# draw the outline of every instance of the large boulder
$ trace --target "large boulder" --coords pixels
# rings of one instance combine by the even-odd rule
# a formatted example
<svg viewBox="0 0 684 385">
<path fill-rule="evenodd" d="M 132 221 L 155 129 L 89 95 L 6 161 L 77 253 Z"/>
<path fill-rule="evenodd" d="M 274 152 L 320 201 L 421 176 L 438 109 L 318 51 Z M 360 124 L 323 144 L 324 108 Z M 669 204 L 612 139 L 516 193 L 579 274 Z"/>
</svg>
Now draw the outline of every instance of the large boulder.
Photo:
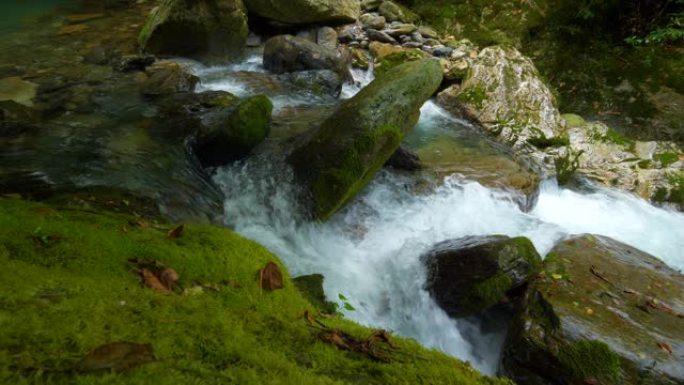
<svg viewBox="0 0 684 385">
<path fill-rule="evenodd" d="M 484 49 L 471 61 L 468 72 L 461 84 L 453 85 L 442 92 L 437 99 L 439 103 L 458 116 L 477 121 L 491 135 L 498 141 L 512 147 L 517 156 L 541 168 L 545 164 L 544 155 L 535 146 L 549 147 L 562 144 L 563 125 L 553 94 L 543 81 L 531 60 L 512 47 L 493 46 Z"/>
<path fill-rule="evenodd" d="M 442 73 L 438 62 L 430 59 L 401 64 L 390 72 L 377 78 L 352 98 L 346 101 L 314 132 L 310 134 L 307 142 L 295 150 L 288 158 L 298 179 L 308 193 L 306 204 L 312 216 L 322 220 L 327 219 L 350 200 L 372 179 L 375 174 L 397 149 L 404 137 L 417 123 L 422 105 L 438 88 L 442 80 Z"/>
<path fill-rule="evenodd" d="M 264 18 L 290 24 L 334 23 L 340 23 L 353 22 L 360 16 L 360 2 L 357 0 L 245 0 L 245 3 L 250 12 Z"/>
<path fill-rule="evenodd" d="M 518 383 L 527 384 L 579 385 L 584 384 L 620 384 L 624 385 L 647 384 L 684 384 L 684 366 L 681 359 L 684 354 L 684 276 L 668 267 L 659 259 L 607 237 L 584 235 L 561 242 L 546 256 L 543 268 L 545 273 L 531 285 L 515 316 L 505 348 L 503 364 L 504 372 Z"/>
<path fill-rule="evenodd" d="M 142 50 L 153 54 L 164 55 L 185 56 L 208 62 L 218 62 L 233 58 L 240 55 L 246 43 L 248 31 L 246 10 L 241 0 L 162 0 L 158 6 L 154 8 L 147 20 L 139 36 L 139 44 Z"/>
<path fill-rule="evenodd" d="M 541 270 L 541 258 L 529 239 L 522 237 L 511 238 L 501 235 L 492 236 L 469 237 L 445 241 L 438 244 L 423 257 L 427 270 L 426 289 L 440 306 L 451 316 L 458 317 L 473 315 L 501 302 L 509 294 L 523 286 Z"/>
<path fill-rule="evenodd" d="M 349 67 L 351 60 L 351 56 L 342 51 L 317 44 L 307 39 L 297 37 L 290 35 L 279 35 L 268 40 L 265 45 L 263 57 L 263 61 L 264 67 L 268 70 L 278 74 L 287 72 L 291 72 L 307 70 L 320 70 L 327 69 L 337 73 L 344 78 L 350 78 Z"/>
</svg>

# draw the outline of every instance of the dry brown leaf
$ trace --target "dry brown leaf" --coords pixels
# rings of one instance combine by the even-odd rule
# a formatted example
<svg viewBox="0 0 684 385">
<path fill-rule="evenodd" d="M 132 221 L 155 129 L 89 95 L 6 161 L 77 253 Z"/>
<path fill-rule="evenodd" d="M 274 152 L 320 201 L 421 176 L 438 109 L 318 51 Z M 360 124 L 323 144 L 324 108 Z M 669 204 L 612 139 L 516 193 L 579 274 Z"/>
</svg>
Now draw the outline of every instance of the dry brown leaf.
<svg viewBox="0 0 684 385">
<path fill-rule="evenodd" d="M 120 372 L 157 360 L 154 355 L 152 346 L 149 344 L 142 344 L 127 342 L 113 342 L 98 347 L 91 352 L 80 362 L 76 365 L 74 369 L 79 372 L 89 372 L 105 370 Z"/>
<path fill-rule="evenodd" d="M 183 236 L 184 230 L 184 225 L 181 224 L 167 233 L 167 239 L 175 240 Z"/>
<path fill-rule="evenodd" d="M 667 353 L 671 354 L 673 353 L 673 349 L 671 345 L 669 343 L 665 342 L 658 342 L 658 347 L 659 345 L 660 349 Z"/>
<path fill-rule="evenodd" d="M 164 286 L 170 291 L 173 291 L 175 285 L 179 278 L 178 273 L 174 269 L 168 268 L 164 268 L 159 275 L 159 279 Z"/>
<path fill-rule="evenodd" d="M 166 286 L 162 284 L 158 277 L 149 270 L 147 269 L 142 269 L 141 274 L 143 281 L 148 287 L 157 292 L 168 293 L 169 291 Z"/>
<path fill-rule="evenodd" d="M 283 279 L 282 274 L 279 268 L 276 264 L 272 262 L 268 262 L 264 268 L 260 270 L 259 275 L 260 285 L 262 289 L 270 291 L 283 288 Z"/>
</svg>

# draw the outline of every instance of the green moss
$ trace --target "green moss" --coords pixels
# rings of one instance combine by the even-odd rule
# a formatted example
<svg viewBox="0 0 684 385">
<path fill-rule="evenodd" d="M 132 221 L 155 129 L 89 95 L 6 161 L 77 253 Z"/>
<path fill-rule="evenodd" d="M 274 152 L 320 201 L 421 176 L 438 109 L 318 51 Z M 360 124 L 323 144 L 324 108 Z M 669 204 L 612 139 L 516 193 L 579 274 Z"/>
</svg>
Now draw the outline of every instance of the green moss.
<svg viewBox="0 0 684 385">
<path fill-rule="evenodd" d="M 457 100 L 458 100 L 464 103 L 468 103 L 473 105 L 477 108 L 482 108 L 485 100 L 487 96 L 484 88 L 478 85 L 474 87 L 468 88 L 464 90 L 457 96 Z"/>
<path fill-rule="evenodd" d="M 528 276 L 531 277 L 535 275 L 541 271 L 542 264 L 542 260 L 535 247 L 531 240 L 525 237 L 515 237 L 510 240 L 516 246 L 518 254 L 522 256 L 529 265 L 530 269 Z"/>
<path fill-rule="evenodd" d="M 652 166 L 652 161 L 648 159 L 643 159 L 645 160 L 640 160 L 637 164 L 637 166 L 641 169 L 650 169 Z"/>
<path fill-rule="evenodd" d="M 399 146 L 404 136 L 400 127 L 392 124 L 387 124 L 356 138 L 351 146 L 347 149 L 339 166 L 330 168 L 319 174 L 312 184 L 312 190 L 316 217 L 326 220 L 352 199 L 373 177 Z M 365 155 L 374 150 L 376 156 L 370 162 Z"/>
<path fill-rule="evenodd" d="M 425 52 L 418 49 L 403 49 L 403 50 L 391 53 L 379 59 L 374 70 L 376 77 L 386 73 L 391 69 L 406 62 L 420 60 L 430 56 L 425 53 Z"/>
<path fill-rule="evenodd" d="M 324 276 L 320 274 L 311 274 L 313 275 L 300 276 L 293 279 L 293 281 L 296 286 L 309 301 L 321 311 L 328 314 L 334 314 L 337 310 L 337 305 L 333 302 L 327 301 L 325 293 L 323 288 Z"/>
<path fill-rule="evenodd" d="M 184 235 L 176 240 L 166 239 L 166 232 L 172 225 L 161 222 L 140 226 L 131 225 L 140 218 L 92 209 L 81 211 L 74 207 L 63 209 L 18 200 L 0 199 L 0 335 L 0 383 L 15 384 L 197 384 L 237 383 L 242 384 L 338 384 L 353 383 L 376 384 L 504 384 L 508 382 L 483 377 L 468 365 L 400 338 L 391 338 L 399 351 L 388 364 L 374 362 L 362 354 L 342 351 L 319 340 L 316 329 L 309 327 L 303 317 L 304 311 L 313 309 L 291 282 L 285 269 L 274 255 L 261 246 L 228 230 L 205 225 L 186 225 Z M 96 346 L 115 341 L 127 341 L 152 344 L 157 361 L 123 373 L 76 374 L 68 370 Z M 179 287 L 175 294 L 163 295 L 143 287 L 131 270 L 130 258 L 157 260 L 176 270 L 180 274 Z M 276 262 L 284 273 L 284 289 L 266 293 L 258 285 L 257 271 L 268 262 Z M 335 315 L 321 321 L 362 339 L 373 332 Z"/>
<path fill-rule="evenodd" d="M 663 167 L 667 167 L 672 164 L 678 161 L 680 156 L 676 153 L 672 152 L 665 152 L 667 153 L 662 153 L 654 154 L 653 156 L 653 160 L 660 162 L 661 166 Z"/>
<path fill-rule="evenodd" d="M 498 303 L 505 297 L 507 292 L 512 288 L 513 282 L 510 276 L 503 272 L 500 272 L 486 280 L 474 285 L 463 301 L 462 305 L 465 310 L 469 312 L 477 311 L 488 308 Z"/>
<path fill-rule="evenodd" d="M 565 369 L 576 379 L 581 382 L 589 378 L 595 378 L 607 384 L 617 384 L 618 377 L 620 369 L 620 361 L 619 356 L 610 349 L 605 343 L 591 340 L 579 340 L 563 346 L 559 349 L 559 360 Z"/>
<path fill-rule="evenodd" d="M 529 138 L 528 141 L 531 144 L 540 149 L 545 149 L 551 147 L 561 147 L 570 145 L 569 137 L 566 135 L 561 135 L 549 138 L 548 138 L 540 131 L 541 135 Z"/>
<path fill-rule="evenodd" d="M 573 177 L 576 171 L 579 167 L 579 160 L 584 151 L 582 150 L 576 153 L 570 150 L 568 150 L 567 154 L 557 157 L 554 161 L 556 175 L 559 185 L 564 185 L 568 183 Z"/>
<path fill-rule="evenodd" d="M 566 122 L 566 123 L 569 128 L 573 128 L 582 127 L 586 125 L 586 121 L 580 116 L 575 114 L 563 114 L 562 117 Z"/>
<path fill-rule="evenodd" d="M 265 95 L 255 95 L 247 98 L 241 101 L 236 110 L 233 112 L 228 120 L 228 124 L 233 128 L 233 133 L 236 144 L 250 149 L 257 145 L 268 136 L 270 129 L 270 122 L 273 106 L 270 100 Z"/>
</svg>

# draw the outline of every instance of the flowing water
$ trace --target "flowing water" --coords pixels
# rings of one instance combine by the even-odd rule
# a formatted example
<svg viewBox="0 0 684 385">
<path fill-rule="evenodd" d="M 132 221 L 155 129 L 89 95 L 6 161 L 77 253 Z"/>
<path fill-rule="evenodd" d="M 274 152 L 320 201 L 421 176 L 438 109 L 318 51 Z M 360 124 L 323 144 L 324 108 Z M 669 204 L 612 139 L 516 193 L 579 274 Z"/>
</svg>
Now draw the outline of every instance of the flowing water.
<svg viewBox="0 0 684 385">
<path fill-rule="evenodd" d="M 597 187 L 590 191 L 578 192 L 560 188 L 552 180 L 543 182 L 538 202 L 531 212 L 521 212 L 513 192 L 485 187 L 469 178 L 456 174 L 437 181 L 437 185 L 424 191 L 416 190 L 417 178 L 384 169 L 352 204 L 325 224 L 310 223 L 296 216 L 296 190 L 292 187 L 290 171 L 279 160 L 263 156 L 219 170 L 213 178 L 226 194 L 224 222 L 240 233 L 263 244 L 284 260 L 293 275 L 321 273 L 325 276 L 325 289 L 329 299 L 336 301 L 341 293 L 356 310 L 345 312 L 348 317 L 368 325 L 386 328 L 466 360 L 486 373 L 496 372 L 505 333 L 505 319 L 495 323 L 472 319 L 453 320 L 437 307 L 423 287 L 425 273 L 420 258 L 432 245 L 443 240 L 470 235 L 502 234 L 529 237 L 543 256 L 557 241 L 571 234 L 590 233 L 607 235 L 657 256 L 675 268 L 684 269 L 684 215 L 656 207 L 628 194 Z M 417 128 L 407 139 L 407 143 L 421 143 L 447 130 L 472 146 L 481 146 L 484 139 L 476 135 L 470 126 L 451 117 L 429 101 L 422 109 L 422 116 Z M 250 84 L 229 79 L 206 79 L 204 87 L 250 94 Z M 293 98 L 282 97 L 277 107 L 286 108 L 288 104 L 299 105 L 307 102 L 298 95 Z M 350 97 L 359 89 L 359 85 L 346 87 L 342 97 Z M 356 72 L 360 85 L 370 80 L 368 73 Z"/>
</svg>

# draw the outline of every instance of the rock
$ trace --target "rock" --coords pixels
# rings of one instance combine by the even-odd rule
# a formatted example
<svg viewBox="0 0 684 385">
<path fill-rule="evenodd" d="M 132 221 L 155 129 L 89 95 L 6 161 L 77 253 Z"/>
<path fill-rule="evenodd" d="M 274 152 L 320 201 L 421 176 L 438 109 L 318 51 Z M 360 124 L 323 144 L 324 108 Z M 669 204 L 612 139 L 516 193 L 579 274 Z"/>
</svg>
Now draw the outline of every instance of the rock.
<svg viewBox="0 0 684 385">
<path fill-rule="evenodd" d="M 370 29 L 381 30 L 385 28 L 386 23 L 386 19 L 382 16 L 374 14 L 367 13 L 360 16 L 359 21 L 365 29 Z"/>
<path fill-rule="evenodd" d="M 551 92 L 541 79 L 538 72 L 531 61 L 514 48 L 504 48 L 496 46 L 483 49 L 476 58 L 471 60 L 470 68 L 461 84 L 452 86 L 443 91 L 437 98 L 438 102 L 457 116 L 475 121 L 498 141 L 511 147 L 515 156 L 521 161 L 540 171 L 548 170 L 552 167 L 547 163 L 553 159 L 536 150 L 529 141 L 537 140 L 552 143 L 555 138 L 561 144 L 562 128 L 562 121 Z"/>
<path fill-rule="evenodd" d="M 308 137 L 308 141 L 296 149 L 288 158 L 298 180 L 307 193 L 304 203 L 312 217 L 322 220 L 327 219 L 348 202 L 370 181 L 375 174 L 397 149 L 404 137 L 415 125 L 420 114 L 420 107 L 436 90 L 442 79 L 441 67 L 434 60 L 422 60 L 403 64 L 394 68 L 391 72 L 379 76 L 355 96 L 347 100 Z"/>
<path fill-rule="evenodd" d="M 603 236 L 583 235 L 560 242 L 547 256 L 543 266 L 545 274 L 532 283 L 517 311 L 506 342 L 503 363 L 504 372 L 518 383 L 531 384 L 585 384 L 589 383 L 634 385 L 639 384 L 684 384 L 684 366 L 680 363 L 684 351 L 684 330 L 681 317 L 684 313 L 684 277 L 653 256 Z"/>
<path fill-rule="evenodd" d="M 19 77 L 7 77 L 0 80 L 0 102 L 7 101 L 11 101 L 27 107 L 33 107 L 33 99 L 36 97 L 38 85 L 24 80 Z"/>
<path fill-rule="evenodd" d="M 196 155 L 204 167 L 217 167 L 242 158 L 248 155 L 252 149 L 262 142 L 268 135 L 270 131 L 270 122 L 273 106 L 269 99 L 262 95 L 257 95 L 243 99 L 233 108 L 220 107 L 215 111 L 203 117 L 204 121 L 212 122 L 211 126 L 207 126 L 206 131 L 199 132 L 193 148 Z"/>
<path fill-rule="evenodd" d="M 426 38 L 437 39 L 439 38 L 439 34 L 432 28 L 428 26 L 420 26 L 419 28 L 418 26 L 418 31 L 422 37 Z"/>
<path fill-rule="evenodd" d="M 317 30 L 312 28 L 308 28 L 308 29 L 301 30 L 297 32 L 296 37 L 298 38 L 305 39 L 312 42 L 316 43 L 317 39 Z"/>
<path fill-rule="evenodd" d="M 414 24 L 406 24 L 402 23 L 402 24 L 395 25 L 390 28 L 383 31 L 389 35 L 396 38 L 396 37 L 404 35 L 410 35 L 418 29 Z"/>
<path fill-rule="evenodd" d="M 308 71 L 301 71 L 289 73 L 285 73 L 277 76 L 279 80 L 287 82 L 300 89 L 308 91 L 318 96 L 327 95 L 337 99 L 341 93 L 343 82 L 344 82 L 340 75 L 329 70 L 310 70 Z"/>
<path fill-rule="evenodd" d="M 416 31 L 411 34 L 411 40 L 414 42 L 421 44 L 424 42 L 424 39 L 420 33 Z"/>
<path fill-rule="evenodd" d="M 265 45 L 263 61 L 266 69 L 278 74 L 288 72 L 316 69 L 326 69 L 331 70 L 339 74 L 345 79 L 350 78 L 349 70 L 348 68 L 351 61 L 350 55 L 344 54 L 337 50 L 318 45 L 310 41 L 289 35 L 279 35 L 268 40 Z"/>
<path fill-rule="evenodd" d="M 478 313 L 499 303 L 515 290 L 524 286 L 541 269 L 541 258 L 530 241 L 523 237 L 511 238 L 501 235 L 469 237 L 445 241 L 437 245 L 423 257 L 427 272 L 426 288 L 437 304 L 451 316 L 462 317 Z"/>
<path fill-rule="evenodd" d="M 243 51 L 248 33 L 246 10 L 241 0 L 163 0 L 150 14 L 139 36 L 139 45 L 143 51 L 158 55 L 175 55 L 189 57 L 199 60 L 212 63 L 220 62 L 239 56 Z"/>
<path fill-rule="evenodd" d="M 455 49 L 448 47 L 438 47 L 433 50 L 433 55 L 439 57 L 449 57 L 453 51 Z"/>
<path fill-rule="evenodd" d="M 386 43 L 394 45 L 399 43 L 395 40 L 395 39 L 386 33 L 382 31 L 378 31 L 374 29 L 368 29 L 367 31 L 369 39 L 373 41 L 377 41 L 382 43 Z"/>
<path fill-rule="evenodd" d="M 157 95 L 161 95 L 184 92 L 193 92 L 199 80 L 198 77 L 190 73 L 186 66 L 172 62 L 159 62 L 154 65 L 149 67 L 146 71 L 149 77 L 142 85 L 141 90 L 143 94 L 152 96 Z"/>
<path fill-rule="evenodd" d="M 375 73 L 378 75 L 388 72 L 394 67 L 405 62 L 419 60 L 429 58 L 430 55 L 418 49 L 405 48 L 398 46 L 376 42 L 371 43 L 369 48 L 375 62 Z"/>
<path fill-rule="evenodd" d="M 334 28 L 328 27 L 322 27 L 317 30 L 317 34 L 316 41 L 319 45 L 332 49 L 336 49 L 338 45 L 338 37 L 337 33 Z"/>
<path fill-rule="evenodd" d="M 293 281 L 298 290 L 315 306 L 324 313 L 333 314 L 337 312 L 337 305 L 333 302 L 328 301 L 325 294 L 323 286 L 324 280 L 324 276 L 320 274 L 312 274 L 310 275 L 301 276 L 293 278 Z"/>
<path fill-rule="evenodd" d="M 245 4 L 251 13 L 269 19 L 290 24 L 336 23 L 344 23 L 356 21 L 360 14 L 360 4 L 358 0 L 244 0 Z"/>
<path fill-rule="evenodd" d="M 405 22 L 409 21 L 402 7 L 391 1 L 386 0 L 381 3 L 378 9 L 378 13 L 385 18 L 388 22 L 392 22 L 396 21 Z"/>
<path fill-rule="evenodd" d="M 395 151 L 385 164 L 386 167 L 394 168 L 399 170 L 410 171 L 417 171 L 423 168 L 421 161 L 417 154 L 406 147 L 402 145 Z"/>
<path fill-rule="evenodd" d="M 344 43 L 350 43 L 364 39 L 364 33 L 361 27 L 357 24 L 353 24 L 342 27 L 338 34 L 338 38 L 339 42 Z"/>
</svg>

